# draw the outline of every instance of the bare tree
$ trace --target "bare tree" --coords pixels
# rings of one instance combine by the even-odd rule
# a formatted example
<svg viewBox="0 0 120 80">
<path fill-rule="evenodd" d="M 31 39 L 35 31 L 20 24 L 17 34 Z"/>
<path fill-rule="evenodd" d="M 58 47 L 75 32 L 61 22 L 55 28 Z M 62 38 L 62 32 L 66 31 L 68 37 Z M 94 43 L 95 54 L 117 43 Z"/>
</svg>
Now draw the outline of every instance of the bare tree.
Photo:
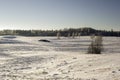
<svg viewBox="0 0 120 80">
<path fill-rule="evenodd" d="M 76 38 L 78 35 L 77 31 L 75 34 Z"/>
<path fill-rule="evenodd" d="M 72 38 L 75 38 L 75 33 L 73 31 L 72 36 Z"/>
<path fill-rule="evenodd" d="M 61 35 L 59 31 L 57 34 L 57 39 L 60 39 L 60 35 Z"/>
<path fill-rule="evenodd" d="M 68 38 L 70 38 L 70 33 L 68 33 Z"/>
<path fill-rule="evenodd" d="M 81 33 L 78 33 L 78 37 L 82 36 L 81 35 Z"/>
<path fill-rule="evenodd" d="M 97 54 L 101 54 L 102 48 L 103 50 L 102 40 L 102 36 L 98 35 L 99 36 L 91 36 L 92 41 L 90 45 L 89 44 L 88 53 Z"/>
</svg>

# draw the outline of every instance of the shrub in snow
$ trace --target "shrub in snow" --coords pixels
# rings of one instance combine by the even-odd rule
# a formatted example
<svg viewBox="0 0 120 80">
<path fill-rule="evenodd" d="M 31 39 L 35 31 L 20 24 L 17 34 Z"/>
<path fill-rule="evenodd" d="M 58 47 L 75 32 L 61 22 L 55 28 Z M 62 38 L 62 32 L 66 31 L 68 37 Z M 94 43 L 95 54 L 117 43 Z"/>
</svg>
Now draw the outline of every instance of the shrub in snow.
<svg viewBox="0 0 120 80">
<path fill-rule="evenodd" d="M 45 42 L 50 42 L 50 41 L 45 39 L 42 39 L 38 41 Z"/>
<path fill-rule="evenodd" d="M 48 74 L 48 72 L 44 71 L 43 70 L 42 74 Z"/>
<path fill-rule="evenodd" d="M 94 33 L 93 35 L 90 36 L 90 37 L 92 40 L 92 42 L 95 37 Z"/>
<path fill-rule="evenodd" d="M 90 45 L 89 44 L 88 53 L 97 54 L 101 54 L 102 48 L 103 50 L 102 40 L 102 36 L 93 36 L 95 35 L 91 36 L 92 41 Z"/>
</svg>

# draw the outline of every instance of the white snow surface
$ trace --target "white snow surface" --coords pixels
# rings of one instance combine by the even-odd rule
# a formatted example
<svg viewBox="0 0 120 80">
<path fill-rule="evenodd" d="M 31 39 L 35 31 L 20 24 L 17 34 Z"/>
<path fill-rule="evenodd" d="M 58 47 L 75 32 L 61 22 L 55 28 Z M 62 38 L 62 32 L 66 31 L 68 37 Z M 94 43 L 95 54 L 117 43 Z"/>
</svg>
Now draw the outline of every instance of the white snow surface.
<svg viewBox="0 0 120 80">
<path fill-rule="evenodd" d="M 9 37 L 0 36 L 0 80 L 120 80 L 120 38 L 118 37 L 103 37 L 103 45 L 104 49 L 101 54 L 85 54 L 87 53 L 87 49 L 89 45 L 91 42 L 91 40 L 89 36 L 84 36 L 78 37 L 74 39 L 65 37 L 60 38 L 62 39 L 58 39 L 55 37 L 29 37 L 17 36 L 13 38 Z M 41 39 L 45 39 L 51 41 L 49 42 L 44 42 L 38 41 Z"/>
</svg>

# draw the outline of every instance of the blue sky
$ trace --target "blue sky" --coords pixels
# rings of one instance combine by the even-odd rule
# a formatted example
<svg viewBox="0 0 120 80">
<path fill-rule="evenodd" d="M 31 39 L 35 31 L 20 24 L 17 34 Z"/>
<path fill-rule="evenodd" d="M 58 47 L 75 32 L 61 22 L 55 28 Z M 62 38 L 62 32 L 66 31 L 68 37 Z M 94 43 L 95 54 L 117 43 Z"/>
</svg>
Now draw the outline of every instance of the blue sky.
<svg viewBox="0 0 120 80">
<path fill-rule="evenodd" d="M 3 29 L 46 29 L 44 30 L 53 29 L 74 28 L 87 27 L 91 27 L 97 29 L 105 29 L 109 30 L 112 29 L 116 30 L 120 30 L 120 0 L 0 0 L 0 27 L 1 31 Z"/>
</svg>

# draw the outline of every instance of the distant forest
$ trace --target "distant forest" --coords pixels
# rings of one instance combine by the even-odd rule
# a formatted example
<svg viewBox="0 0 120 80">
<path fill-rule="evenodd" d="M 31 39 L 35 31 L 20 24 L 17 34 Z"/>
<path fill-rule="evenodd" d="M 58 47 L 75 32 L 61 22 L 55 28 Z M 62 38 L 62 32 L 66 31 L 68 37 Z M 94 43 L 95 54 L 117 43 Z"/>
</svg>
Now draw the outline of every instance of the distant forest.
<svg viewBox="0 0 120 80">
<path fill-rule="evenodd" d="M 104 30 L 98 30 L 91 28 L 76 28 L 78 29 L 74 28 L 70 28 L 68 29 L 54 30 L 2 30 L 0 31 L 0 35 L 13 35 L 28 36 L 56 36 L 58 32 L 59 32 L 61 36 L 68 36 L 69 33 L 69 36 L 72 36 L 73 33 L 77 35 L 78 34 L 81 36 L 88 36 L 94 34 L 96 35 L 99 34 L 103 36 L 115 36 L 120 37 L 120 31 L 114 31 L 112 28 L 110 31 Z"/>
</svg>

